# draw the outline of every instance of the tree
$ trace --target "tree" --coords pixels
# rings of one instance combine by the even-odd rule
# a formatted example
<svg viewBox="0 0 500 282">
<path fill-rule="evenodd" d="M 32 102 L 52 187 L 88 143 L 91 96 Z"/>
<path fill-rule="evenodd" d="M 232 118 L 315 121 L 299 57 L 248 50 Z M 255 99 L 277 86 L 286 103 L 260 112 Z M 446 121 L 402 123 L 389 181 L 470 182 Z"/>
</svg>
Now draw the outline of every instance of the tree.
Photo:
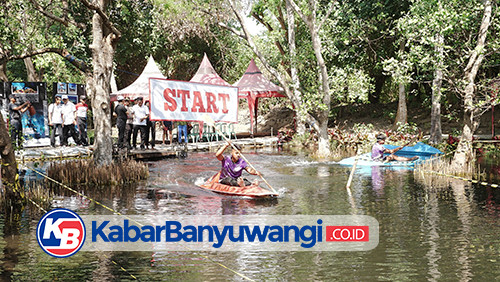
<svg viewBox="0 0 500 282">
<path fill-rule="evenodd" d="M 109 165 L 112 161 L 112 151 L 111 122 L 110 118 L 111 113 L 110 104 L 110 81 L 116 44 L 121 36 L 121 32 L 114 26 L 106 12 L 109 8 L 110 4 L 110 0 L 101 0 L 90 2 L 86 0 L 78 1 L 89 11 L 93 12 L 92 21 L 92 42 L 89 46 L 92 56 L 92 69 L 79 67 L 85 73 L 86 79 L 86 89 L 91 101 L 94 120 L 95 132 L 95 139 L 94 160 L 97 165 Z M 54 5 L 52 10 L 49 11 L 48 7 L 43 8 L 36 0 L 30 0 L 36 10 L 43 14 L 44 16 L 65 26 L 74 26 L 80 28 L 85 28 L 85 24 L 79 23 L 74 19 L 80 17 L 74 12 L 79 8 L 83 8 L 77 5 L 69 7 L 67 1 L 62 1 L 58 6 Z M 64 55 L 71 58 L 71 55 L 65 53 Z M 69 61 L 79 62 L 73 58 Z M 58 16 L 57 12 L 61 13 L 63 17 Z M 70 14 L 71 11 L 76 14 Z"/>
<path fill-rule="evenodd" d="M 471 51 L 468 63 L 464 71 L 463 96 L 464 118 L 464 124 L 461 137 L 452 161 L 454 169 L 458 171 L 464 171 L 467 167 L 467 163 L 475 163 L 472 143 L 473 139 L 473 135 L 479 125 L 479 119 L 481 115 L 481 109 L 484 103 L 476 100 L 477 96 L 475 90 L 476 85 L 475 80 L 484 57 L 486 46 L 487 33 L 491 23 L 492 9 L 492 4 L 490 0 L 484 0 L 483 18 L 482 18 L 475 48 Z"/>
<path fill-rule="evenodd" d="M 14 151 L 10 137 L 8 133 L 7 128 L 2 115 L 0 115 L 0 152 L 2 168 L 1 167 L 2 183 L 5 188 L 6 194 L 6 198 L 12 201 L 17 202 L 21 201 L 22 197 L 21 191 L 19 188 L 19 180 L 17 176 L 18 175 L 17 164 Z"/>
</svg>

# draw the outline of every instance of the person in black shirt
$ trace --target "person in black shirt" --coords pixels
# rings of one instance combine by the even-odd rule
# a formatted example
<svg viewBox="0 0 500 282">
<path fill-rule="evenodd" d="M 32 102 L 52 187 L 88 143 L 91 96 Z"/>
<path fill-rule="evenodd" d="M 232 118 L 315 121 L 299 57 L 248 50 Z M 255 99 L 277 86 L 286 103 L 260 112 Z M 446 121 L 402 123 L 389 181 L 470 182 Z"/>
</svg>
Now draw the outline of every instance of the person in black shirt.
<svg viewBox="0 0 500 282">
<path fill-rule="evenodd" d="M 127 117 L 127 109 L 123 104 L 124 98 L 121 96 L 117 96 L 117 100 L 119 104 L 115 107 L 115 112 L 117 116 L 117 120 L 116 124 L 118 129 L 118 144 L 117 144 L 119 148 L 123 148 L 126 146 L 125 133 Z"/>
<path fill-rule="evenodd" d="M 16 147 L 16 139 L 17 141 L 17 148 L 22 148 L 22 141 L 23 143 L 22 136 L 23 136 L 22 129 L 21 115 L 26 111 L 31 104 L 27 101 L 21 105 L 16 104 L 16 98 L 13 94 L 10 97 L 10 102 L 8 106 L 9 113 L 10 119 L 10 134 L 13 147 Z"/>
<path fill-rule="evenodd" d="M 149 141 L 145 144 L 149 144 L 151 145 L 151 149 L 154 149 L 156 140 L 155 141 L 156 135 L 156 121 L 151 121 L 149 115 L 146 120 L 147 132 L 146 137 L 148 140 Z M 150 110 L 151 112 L 150 106 L 150 102 L 146 100 L 145 104 Z M 149 138 L 150 134 L 151 136 L 151 141 Z"/>
</svg>

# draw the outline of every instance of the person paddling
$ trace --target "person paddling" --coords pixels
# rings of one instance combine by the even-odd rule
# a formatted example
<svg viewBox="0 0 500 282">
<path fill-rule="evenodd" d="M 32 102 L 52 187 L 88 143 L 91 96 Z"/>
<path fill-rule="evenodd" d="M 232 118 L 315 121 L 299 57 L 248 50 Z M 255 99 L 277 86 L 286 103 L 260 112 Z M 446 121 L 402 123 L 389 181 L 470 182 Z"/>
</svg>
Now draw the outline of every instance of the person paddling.
<svg viewBox="0 0 500 282">
<path fill-rule="evenodd" d="M 256 175 L 261 176 L 260 172 L 257 171 L 250 167 L 244 159 L 240 158 L 240 154 L 241 148 L 238 144 L 233 144 L 235 148 L 231 150 L 231 156 L 224 156 L 223 152 L 232 145 L 228 142 L 216 152 L 216 157 L 222 164 L 220 179 L 219 183 L 228 185 L 233 186 L 238 186 L 242 187 L 252 185 L 258 185 L 260 181 L 256 180 L 252 183 L 246 179 L 241 177 L 243 170 L 245 170 L 252 175 Z"/>
<path fill-rule="evenodd" d="M 383 145 L 385 142 L 386 137 L 385 134 L 380 134 L 375 138 L 377 138 L 377 142 L 373 145 L 371 155 L 372 160 L 377 161 L 389 162 L 390 161 L 412 161 L 417 159 L 420 157 L 416 156 L 410 158 L 394 155 L 394 153 L 402 149 L 407 146 L 408 146 L 411 141 L 402 146 L 395 148 L 391 150 L 384 147 Z M 384 157 L 384 153 L 390 154 Z"/>
</svg>

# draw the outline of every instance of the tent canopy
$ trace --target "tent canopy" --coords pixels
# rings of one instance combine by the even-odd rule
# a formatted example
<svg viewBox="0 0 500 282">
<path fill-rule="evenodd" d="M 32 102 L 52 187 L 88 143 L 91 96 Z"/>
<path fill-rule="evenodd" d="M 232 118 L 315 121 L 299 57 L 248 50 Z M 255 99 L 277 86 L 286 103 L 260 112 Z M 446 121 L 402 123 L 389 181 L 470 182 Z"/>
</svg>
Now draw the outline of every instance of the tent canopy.
<svg viewBox="0 0 500 282">
<path fill-rule="evenodd" d="M 283 88 L 278 86 L 267 79 L 256 65 L 254 60 L 251 59 L 250 63 L 244 75 L 233 85 L 239 88 L 239 97 L 247 99 L 250 113 L 251 129 L 252 135 L 254 132 L 254 119 L 257 123 L 257 113 L 258 99 L 268 97 L 287 97 L 281 93 L 284 92 Z"/>
<path fill-rule="evenodd" d="M 207 53 L 205 53 L 202 61 L 196 73 L 189 82 L 195 82 L 207 84 L 218 85 L 229 86 L 233 86 L 227 82 L 220 77 L 215 70 L 209 60 L 206 54 Z"/>
<path fill-rule="evenodd" d="M 266 78 L 264 76 L 260 70 L 256 65 L 254 60 L 251 59 L 250 63 L 244 75 L 233 85 L 239 87 L 239 94 L 241 98 L 245 98 L 249 95 L 252 95 L 258 98 L 265 97 L 286 97 L 281 93 L 285 92 L 283 88 L 271 82 Z"/>
<path fill-rule="evenodd" d="M 165 79 L 166 77 L 162 74 L 154 60 L 151 55 L 148 62 L 140 76 L 131 84 L 125 88 L 110 94 L 111 102 L 116 101 L 118 95 L 125 97 L 135 98 L 140 96 L 144 98 L 145 100 L 149 100 L 149 78 L 161 78 Z"/>
</svg>

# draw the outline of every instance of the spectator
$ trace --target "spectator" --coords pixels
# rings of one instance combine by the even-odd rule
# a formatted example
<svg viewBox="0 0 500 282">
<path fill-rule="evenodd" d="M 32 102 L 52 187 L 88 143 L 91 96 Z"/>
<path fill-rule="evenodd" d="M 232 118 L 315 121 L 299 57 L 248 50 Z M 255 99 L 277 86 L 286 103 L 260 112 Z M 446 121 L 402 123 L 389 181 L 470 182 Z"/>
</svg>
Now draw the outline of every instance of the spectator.
<svg viewBox="0 0 500 282">
<path fill-rule="evenodd" d="M 29 101 L 27 101 L 21 105 L 17 105 L 16 98 L 13 94 L 10 97 L 10 102 L 8 106 L 9 113 L 10 119 L 10 134 L 13 148 L 22 149 L 23 135 L 22 125 L 21 118 L 22 115 L 28 108 L 31 105 Z M 16 140 L 17 142 L 17 148 L 16 145 Z"/>
<path fill-rule="evenodd" d="M 136 104 L 132 107 L 133 117 L 133 148 L 136 149 L 137 135 L 138 131 L 142 132 L 141 133 L 141 142 L 140 147 L 143 151 L 149 144 L 147 137 L 147 124 L 146 120 L 149 115 L 149 110 L 143 103 L 143 98 L 138 96 L 135 100 Z"/>
<path fill-rule="evenodd" d="M 50 104 L 48 108 L 48 117 L 49 125 L 51 129 L 50 138 L 51 146 L 55 148 L 55 136 L 58 135 L 59 137 L 59 144 L 62 145 L 63 143 L 63 132 L 62 125 L 63 121 L 62 116 L 62 110 L 61 97 L 56 95 L 54 103 Z"/>
<path fill-rule="evenodd" d="M 170 145 L 172 145 L 173 139 L 172 127 L 173 127 L 172 121 L 168 121 L 164 120 L 163 122 L 162 120 L 163 134 L 163 143 L 165 146 L 166 142 L 165 144 L 166 135 L 168 135 L 168 138 L 170 142 Z"/>
<path fill-rule="evenodd" d="M 117 146 L 120 148 L 124 148 L 126 145 L 125 132 L 126 128 L 127 116 L 127 109 L 124 104 L 124 100 L 123 96 L 118 96 L 117 98 L 118 104 L 115 108 L 114 112 L 116 113 L 117 117 L 116 125 L 118 130 L 118 139 Z"/>
<path fill-rule="evenodd" d="M 151 149 L 154 149 L 155 145 L 156 129 L 156 122 L 150 120 L 150 117 L 149 114 L 146 120 L 147 132 L 147 138 L 148 142 L 151 146 Z M 145 105 L 147 107 L 149 111 L 150 109 L 150 102 L 146 100 Z M 151 139 L 149 138 L 150 136 L 148 135 L 151 135 Z M 146 147 L 148 146 L 147 144 Z"/>
<path fill-rule="evenodd" d="M 183 136 L 186 144 L 188 142 L 187 137 L 187 122 L 185 121 L 181 121 L 177 123 L 178 135 L 178 143 L 181 144 L 182 138 Z"/>
<path fill-rule="evenodd" d="M 76 122 L 76 108 L 74 104 L 69 100 L 67 95 L 62 95 L 62 99 L 63 103 L 62 107 L 63 129 L 63 140 L 62 145 L 67 147 L 68 143 L 68 138 L 71 136 L 77 145 L 80 145 L 79 137 L 75 130 Z"/>
<path fill-rule="evenodd" d="M 128 97 L 124 99 L 124 106 L 126 107 L 127 111 L 127 117 L 125 131 L 125 142 L 127 146 L 128 149 L 131 149 L 131 138 L 133 130 L 133 112 L 130 97 L 129 99 Z"/>
<path fill-rule="evenodd" d="M 79 134 L 79 143 L 83 145 L 84 146 L 88 146 L 87 127 L 87 116 L 88 106 L 86 103 L 86 97 L 84 96 L 80 96 L 80 101 L 76 106 L 76 115 L 77 123 Z"/>
</svg>

